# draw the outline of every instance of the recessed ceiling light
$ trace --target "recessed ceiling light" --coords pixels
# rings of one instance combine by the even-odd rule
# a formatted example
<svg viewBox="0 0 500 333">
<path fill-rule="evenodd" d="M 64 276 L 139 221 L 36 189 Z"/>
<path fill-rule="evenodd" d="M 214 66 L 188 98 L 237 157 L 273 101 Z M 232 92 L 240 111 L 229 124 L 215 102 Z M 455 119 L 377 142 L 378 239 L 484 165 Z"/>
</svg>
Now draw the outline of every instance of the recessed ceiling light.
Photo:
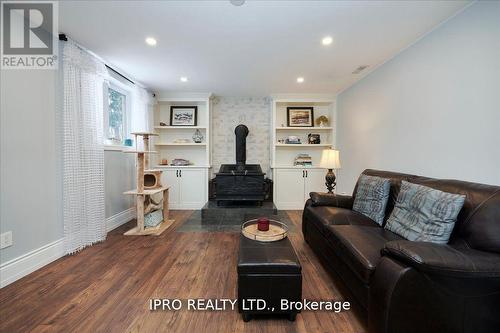
<svg viewBox="0 0 500 333">
<path fill-rule="evenodd" d="M 180 81 L 183 82 L 187 82 L 188 80 L 188 78 L 186 77 L 180 77 Z"/>
<path fill-rule="evenodd" d="M 151 37 L 147 37 L 145 40 L 146 43 L 151 46 L 155 46 L 157 44 L 157 40 L 155 38 Z"/>
<path fill-rule="evenodd" d="M 296 83 L 303 83 L 304 82 L 304 78 L 302 77 L 298 77 L 296 81 L 298 82 Z"/>
<path fill-rule="evenodd" d="M 322 44 L 325 45 L 329 45 L 333 42 L 333 38 L 329 36 L 327 36 L 322 39 Z"/>
</svg>

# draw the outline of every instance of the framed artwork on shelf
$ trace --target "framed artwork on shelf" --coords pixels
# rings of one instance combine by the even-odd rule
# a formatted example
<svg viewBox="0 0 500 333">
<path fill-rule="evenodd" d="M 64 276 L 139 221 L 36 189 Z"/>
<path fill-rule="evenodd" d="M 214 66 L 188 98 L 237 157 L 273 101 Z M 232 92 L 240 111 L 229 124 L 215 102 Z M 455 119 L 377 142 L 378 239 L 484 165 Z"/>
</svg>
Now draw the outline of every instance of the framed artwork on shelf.
<svg viewBox="0 0 500 333">
<path fill-rule="evenodd" d="M 197 126 L 197 106 L 170 106 L 170 126 Z"/>
<path fill-rule="evenodd" d="M 287 107 L 287 127 L 313 127 L 314 125 L 313 107 Z"/>
</svg>

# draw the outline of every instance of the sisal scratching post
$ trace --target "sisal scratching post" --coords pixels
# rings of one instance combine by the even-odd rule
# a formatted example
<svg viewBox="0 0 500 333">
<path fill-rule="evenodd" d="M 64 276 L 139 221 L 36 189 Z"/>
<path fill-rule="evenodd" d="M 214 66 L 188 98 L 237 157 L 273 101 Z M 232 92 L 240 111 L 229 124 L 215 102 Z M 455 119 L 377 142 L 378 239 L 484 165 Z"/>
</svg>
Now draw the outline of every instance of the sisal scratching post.
<svg viewBox="0 0 500 333">
<path fill-rule="evenodd" d="M 137 153 L 137 193 L 144 193 L 144 173 L 145 153 Z M 140 232 L 144 231 L 144 203 L 145 195 L 137 195 L 136 199 L 137 213 L 137 227 Z"/>
<path fill-rule="evenodd" d="M 145 154 L 141 152 L 137 154 L 137 191 L 141 194 L 144 190 L 144 179 L 145 159 Z"/>
<path fill-rule="evenodd" d="M 144 151 L 148 152 L 150 150 L 149 147 L 149 135 L 144 135 L 143 138 Z M 147 171 L 149 168 L 149 154 L 145 154 L 144 167 Z"/>
</svg>

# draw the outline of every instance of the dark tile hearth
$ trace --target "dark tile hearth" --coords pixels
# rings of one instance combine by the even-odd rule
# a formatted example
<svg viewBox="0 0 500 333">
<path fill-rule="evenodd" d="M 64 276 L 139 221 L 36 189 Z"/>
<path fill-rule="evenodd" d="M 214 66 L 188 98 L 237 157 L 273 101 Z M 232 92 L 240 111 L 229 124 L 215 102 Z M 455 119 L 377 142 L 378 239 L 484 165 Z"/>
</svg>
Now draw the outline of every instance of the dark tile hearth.
<svg viewBox="0 0 500 333">
<path fill-rule="evenodd" d="M 195 211 L 175 232 L 228 232 L 239 233 L 241 229 L 241 224 L 248 220 L 264 216 L 285 223 L 292 231 L 293 225 L 285 211 L 278 211 L 272 202 L 263 202 L 262 206 L 251 205 L 247 203 L 233 204 L 229 204 L 222 206 L 218 206 L 215 202 L 210 201 L 200 210 Z"/>
<path fill-rule="evenodd" d="M 214 201 L 209 201 L 201 210 L 202 217 L 205 219 L 207 218 L 218 217 L 221 215 L 237 217 L 246 214 L 259 214 L 267 216 L 268 215 L 276 215 L 278 211 L 274 203 L 269 201 L 263 202 L 261 206 L 258 205 L 258 203 L 250 201 L 244 201 L 222 202 L 218 204 Z"/>
</svg>

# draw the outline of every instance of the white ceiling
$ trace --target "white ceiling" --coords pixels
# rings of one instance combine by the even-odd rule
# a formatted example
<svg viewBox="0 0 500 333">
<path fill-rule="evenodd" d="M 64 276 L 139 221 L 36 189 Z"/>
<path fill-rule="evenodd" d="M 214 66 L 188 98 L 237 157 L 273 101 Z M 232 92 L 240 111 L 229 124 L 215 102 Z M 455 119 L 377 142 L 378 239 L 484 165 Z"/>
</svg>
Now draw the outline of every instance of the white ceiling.
<svg viewBox="0 0 500 333">
<path fill-rule="evenodd" d="M 271 93 L 336 93 L 351 85 L 365 73 L 355 75 L 351 72 L 361 65 L 369 65 L 367 72 L 388 59 L 467 5 L 467 1 L 351 1 L 248 1 L 238 8 L 225 1 L 68 1 L 60 3 L 59 30 L 155 91 L 182 91 L 213 92 L 219 95 L 250 96 L 267 95 Z M 159 41 L 156 47 L 145 45 L 144 38 L 151 35 Z M 327 35 L 333 36 L 334 43 L 326 48 L 320 40 Z M 306 79 L 301 85 L 295 81 L 299 75 Z M 180 82 L 181 75 L 189 78 L 187 83 Z"/>
</svg>

